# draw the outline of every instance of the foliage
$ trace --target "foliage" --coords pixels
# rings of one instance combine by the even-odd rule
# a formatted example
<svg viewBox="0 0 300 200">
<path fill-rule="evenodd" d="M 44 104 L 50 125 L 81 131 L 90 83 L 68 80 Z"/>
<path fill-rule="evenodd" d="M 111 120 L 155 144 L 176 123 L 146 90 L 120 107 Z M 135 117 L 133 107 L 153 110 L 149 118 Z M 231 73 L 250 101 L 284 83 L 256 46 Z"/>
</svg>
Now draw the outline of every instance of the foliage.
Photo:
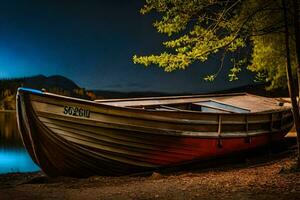
<svg viewBox="0 0 300 200">
<path fill-rule="evenodd" d="M 167 72 L 184 69 L 193 63 L 208 61 L 210 55 L 223 53 L 230 58 L 232 66 L 228 73 L 229 80 L 233 81 L 238 79 L 238 75 L 241 70 L 247 66 L 249 70 L 257 73 L 257 77 L 256 81 L 264 81 L 269 83 L 269 89 L 281 87 L 286 85 L 285 70 L 285 59 L 283 33 L 283 19 L 280 0 L 245 0 L 241 1 L 231 0 L 194 0 L 190 1 L 182 0 L 146 0 L 145 6 L 141 9 L 141 13 L 144 14 L 154 11 L 161 17 L 153 24 L 159 33 L 166 34 L 169 36 L 169 40 L 163 43 L 165 50 L 157 55 L 133 56 L 133 63 L 147 66 L 154 64 L 162 68 Z M 208 81 L 213 81 L 219 72 L 207 76 L 203 78 Z M 295 66 L 295 57 L 293 54 L 293 66 Z M 291 44 L 292 47 L 296 45 Z"/>
<path fill-rule="evenodd" d="M 255 37 L 252 41 L 254 45 L 252 56 L 252 63 L 247 67 L 252 71 L 257 72 L 256 76 L 256 80 L 261 81 L 269 82 L 270 83 L 267 89 L 274 89 L 282 87 L 285 87 L 287 82 L 286 77 L 286 71 L 285 67 L 286 63 L 285 51 L 284 40 L 284 34 L 270 34 L 265 36 Z M 296 64 L 295 45 L 292 41 L 290 45 L 292 54 L 291 55 L 292 66 L 294 71 L 296 71 Z M 296 74 L 296 72 L 293 73 Z"/>
</svg>

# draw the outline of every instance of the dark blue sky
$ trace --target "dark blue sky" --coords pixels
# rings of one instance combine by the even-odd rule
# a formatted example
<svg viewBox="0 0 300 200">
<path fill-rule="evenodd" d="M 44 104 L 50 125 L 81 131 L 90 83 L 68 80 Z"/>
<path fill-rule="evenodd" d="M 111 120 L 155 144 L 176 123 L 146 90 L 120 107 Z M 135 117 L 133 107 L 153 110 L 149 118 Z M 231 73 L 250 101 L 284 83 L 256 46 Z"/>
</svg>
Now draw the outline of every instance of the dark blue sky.
<svg viewBox="0 0 300 200">
<path fill-rule="evenodd" d="M 246 71 L 241 73 L 239 81 L 229 82 L 227 77 L 228 65 L 224 69 L 222 74 L 212 83 L 204 82 L 203 76 L 216 71 L 220 63 L 220 58 L 214 57 L 205 63 L 196 63 L 185 71 L 179 71 L 167 74 L 157 67 L 146 68 L 132 63 L 132 57 L 135 53 L 140 55 L 158 52 L 162 49 L 161 42 L 166 37 L 156 32 L 152 25 L 155 15 L 148 15 L 144 16 L 139 13 L 139 9 L 143 5 L 143 1 L 137 0 L 113 0 L 109 1 L 83 0 L 0 0 L 0 78 L 29 76 L 38 74 L 51 75 L 58 74 L 63 75 L 73 80 L 81 86 L 90 89 L 107 89 L 119 91 L 143 91 L 184 92 L 202 93 L 231 88 L 254 83 Z"/>
</svg>

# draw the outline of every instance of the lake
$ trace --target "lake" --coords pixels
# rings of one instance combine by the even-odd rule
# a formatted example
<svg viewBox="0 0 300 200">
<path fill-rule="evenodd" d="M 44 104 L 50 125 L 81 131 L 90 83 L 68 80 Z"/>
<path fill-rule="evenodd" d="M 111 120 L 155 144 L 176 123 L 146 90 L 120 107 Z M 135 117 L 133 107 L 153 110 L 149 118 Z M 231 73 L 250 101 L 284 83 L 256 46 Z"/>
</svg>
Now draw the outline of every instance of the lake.
<svg viewBox="0 0 300 200">
<path fill-rule="evenodd" d="M 20 136 L 18 132 L 16 119 L 16 115 L 15 111 L 10 111 L 8 112 L 4 111 L 0 111 L 0 174 L 8 173 L 23 172 L 31 172 L 41 170 L 34 163 L 27 152 L 23 146 Z"/>
</svg>

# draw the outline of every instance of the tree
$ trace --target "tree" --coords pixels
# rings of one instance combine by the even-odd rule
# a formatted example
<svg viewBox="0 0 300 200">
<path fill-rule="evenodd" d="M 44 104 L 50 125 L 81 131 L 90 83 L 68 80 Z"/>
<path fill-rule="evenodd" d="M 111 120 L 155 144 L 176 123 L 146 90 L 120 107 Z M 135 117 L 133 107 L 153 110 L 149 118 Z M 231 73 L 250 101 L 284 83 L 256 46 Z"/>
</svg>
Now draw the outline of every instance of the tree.
<svg viewBox="0 0 300 200">
<path fill-rule="evenodd" d="M 299 0 L 283 0 L 287 11 L 285 16 L 282 2 L 278 0 L 196 0 L 189 1 L 180 0 L 146 0 L 145 6 L 141 9 L 141 13 L 145 14 L 155 10 L 158 14 L 159 19 L 153 24 L 159 33 L 168 34 L 169 40 L 164 42 L 165 50 L 161 53 L 157 55 L 133 56 L 134 63 L 148 66 L 152 64 L 157 65 L 162 68 L 167 72 L 183 69 L 196 62 L 205 62 L 212 54 L 219 54 L 221 58 L 229 57 L 232 63 L 231 69 L 228 73 L 229 79 L 231 81 L 238 79 L 238 74 L 242 69 L 247 68 L 252 71 L 256 72 L 256 80 L 266 82 L 268 85 L 267 89 L 272 89 L 289 85 L 292 90 L 296 90 L 293 84 L 293 76 L 297 81 L 297 57 L 300 50 L 295 47 L 299 44 L 299 34 L 295 35 L 299 29 L 299 19 L 296 18 L 299 11 L 298 4 Z M 204 77 L 205 80 L 212 81 L 217 77 L 218 72 Z M 299 112 L 293 103 L 294 118 L 299 120 Z M 290 71 L 287 79 L 286 66 L 288 63 Z M 297 129 L 298 140 L 300 143 L 300 129 Z M 298 162 L 300 167 L 300 156 Z M 298 67 L 299 73 L 300 76 L 300 67 Z"/>
<path fill-rule="evenodd" d="M 299 108 L 297 103 L 295 85 L 292 77 L 291 62 L 290 49 L 289 44 L 290 46 L 289 38 L 289 34 L 287 14 L 286 4 L 285 0 L 282 0 L 283 13 L 285 30 L 285 36 L 286 56 L 286 70 L 287 74 L 288 86 L 292 104 L 294 121 L 295 121 L 295 126 L 297 134 L 298 148 L 298 160 L 297 167 L 299 170 L 300 166 L 300 150 L 299 146 L 300 138 L 299 132 L 300 134 L 300 121 Z"/>
<path fill-rule="evenodd" d="M 300 77 L 300 29 L 300 19 L 299 15 L 300 9 L 299 4 L 299 0 L 293 0 L 293 6 L 294 10 L 293 11 L 294 27 L 295 43 L 296 49 L 297 67 L 297 73 L 299 79 Z M 300 98 L 300 82 L 298 79 L 299 96 Z"/>
</svg>

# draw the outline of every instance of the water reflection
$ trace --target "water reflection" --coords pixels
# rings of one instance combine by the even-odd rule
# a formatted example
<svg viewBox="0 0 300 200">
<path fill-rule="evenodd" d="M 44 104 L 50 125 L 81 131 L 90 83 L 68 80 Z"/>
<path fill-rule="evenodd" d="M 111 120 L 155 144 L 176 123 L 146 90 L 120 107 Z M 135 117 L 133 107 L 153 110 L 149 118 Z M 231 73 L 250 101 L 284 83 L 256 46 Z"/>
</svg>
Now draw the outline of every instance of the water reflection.
<svg viewBox="0 0 300 200">
<path fill-rule="evenodd" d="M 4 112 L 0 111 L 0 174 L 2 173 L 23 172 L 27 172 L 38 171 L 39 169 L 33 162 L 27 152 L 24 148 L 20 137 L 17 129 L 17 125 L 15 112 Z"/>
</svg>

